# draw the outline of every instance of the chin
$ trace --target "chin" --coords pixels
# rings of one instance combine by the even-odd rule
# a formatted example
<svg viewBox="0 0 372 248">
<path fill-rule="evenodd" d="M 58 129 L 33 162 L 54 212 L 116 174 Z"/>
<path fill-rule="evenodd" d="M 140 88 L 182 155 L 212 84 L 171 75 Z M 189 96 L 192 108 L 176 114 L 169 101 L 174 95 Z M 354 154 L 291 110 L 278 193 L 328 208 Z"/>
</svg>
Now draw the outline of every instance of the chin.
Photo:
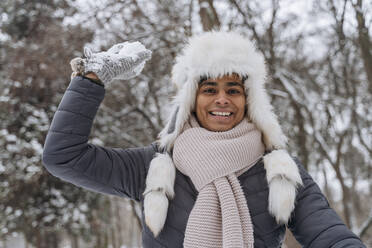
<svg viewBox="0 0 372 248">
<path fill-rule="evenodd" d="M 235 125 L 229 125 L 227 126 L 212 126 L 205 128 L 208 129 L 209 131 L 218 132 L 222 132 L 231 130 Z"/>
</svg>

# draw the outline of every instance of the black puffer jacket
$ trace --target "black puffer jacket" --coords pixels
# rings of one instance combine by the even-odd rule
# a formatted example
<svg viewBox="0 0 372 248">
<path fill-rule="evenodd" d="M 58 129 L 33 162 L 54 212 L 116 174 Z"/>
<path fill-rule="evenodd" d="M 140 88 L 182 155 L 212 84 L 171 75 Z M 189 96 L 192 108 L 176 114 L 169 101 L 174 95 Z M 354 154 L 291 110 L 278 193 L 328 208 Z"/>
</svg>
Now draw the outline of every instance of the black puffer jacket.
<svg viewBox="0 0 372 248">
<path fill-rule="evenodd" d="M 145 181 L 150 162 L 158 150 L 155 143 L 146 147 L 129 149 L 113 148 L 105 148 L 87 143 L 93 121 L 100 104 L 104 97 L 105 91 L 103 87 L 81 77 L 75 77 L 70 84 L 55 115 L 46 139 L 43 156 L 43 161 L 48 171 L 54 175 L 64 180 L 93 191 L 124 197 L 129 197 L 139 202 L 143 201 L 142 193 L 145 188 Z M 317 185 L 297 161 L 299 167 L 304 186 L 299 189 L 295 210 L 288 225 L 298 241 L 305 247 L 320 248 L 365 247 L 358 238 L 346 227 L 338 216 L 331 208 Z M 261 159 L 253 167 L 238 178 L 242 186 L 250 211 L 254 227 L 255 247 L 280 247 L 285 233 L 285 226 L 276 224 L 275 220 L 268 212 L 268 185 L 266 179 L 266 173 Z M 156 239 L 143 222 L 143 247 L 164 247 L 175 248 L 182 247 L 187 220 L 197 196 L 197 191 L 188 177 L 177 171 L 175 183 L 175 198 L 170 202 L 167 219 L 163 230 Z"/>
</svg>

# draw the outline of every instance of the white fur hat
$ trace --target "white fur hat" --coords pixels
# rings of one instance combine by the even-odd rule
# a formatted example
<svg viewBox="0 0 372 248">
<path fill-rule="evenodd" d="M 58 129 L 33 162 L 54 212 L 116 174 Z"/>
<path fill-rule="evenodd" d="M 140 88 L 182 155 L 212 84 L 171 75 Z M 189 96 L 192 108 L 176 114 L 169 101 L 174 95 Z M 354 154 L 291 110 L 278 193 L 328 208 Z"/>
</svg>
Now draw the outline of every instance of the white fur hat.
<svg viewBox="0 0 372 248">
<path fill-rule="evenodd" d="M 176 62 L 172 70 L 172 81 L 177 87 L 178 91 L 173 103 L 174 109 L 165 127 L 159 135 L 159 147 L 170 153 L 175 140 L 179 135 L 184 125 L 194 110 L 197 90 L 201 77 L 215 78 L 225 75 L 235 73 L 245 78 L 244 84 L 246 92 L 247 117 L 263 133 L 263 140 L 267 150 L 278 150 L 265 156 L 264 161 L 267 172 L 267 179 L 270 186 L 269 197 L 269 211 L 275 216 L 278 221 L 287 222 L 294 207 L 295 192 L 297 185 L 303 184 L 295 163 L 285 150 L 287 139 L 282 130 L 270 103 L 270 99 L 265 89 L 265 83 L 268 78 L 265 62 L 263 55 L 256 50 L 255 46 L 250 40 L 236 32 L 212 31 L 191 38 L 180 55 L 176 57 Z M 164 177 L 164 170 L 169 170 L 165 175 L 174 175 L 174 166 L 171 158 L 164 158 L 169 155 L 161 155 L 152 160 L 146 182 L 145 199 L 145 210 L 146 222 L 155 235 L 160 232 L 165 222 L 168 204 L 165 197 L 174 195 L 173 189 L 174 177 Z M 159 188 L 164 196 L 159 201 Z M 170 165 L 165 166 L 163 161 L 167 161 Z M 170 178 L 168 182 L 164 182 L 165 178 Z M 157 201 L 151 201 L 150 198 L 157 199 Z M 274 185 L 283 187 L 270 187 Z M 157 209 L 155 214 L 153 208 Z M 282 181 L 278 183 L 277 179 Z"/>
<path fill-rule="evenodd" d="M 178 87 L 178 92 L 175 98 L 174 103 L 175 109 L 172 116 L 165 127 L 160 134 L 160 146 L 165 148 L 169 151 L 172 147 L 175 140 L 180 133 L 184 124 L 188 119 L 194 108 L 199 79 L 204 76 L 214 78 L 229 74 L 236 73 L 242 76 L 246 76 L 245 84 L 247 99 L 246 103 L 248 108 L 247 117 L 262 131 L 265 145 L 267 150 L 280 149 L 285 148 L 287 139 L 283 133 L 276 116 L 272 111 L 272 107 L 264 86 L 268 76 L 267 75 L 264 57 L 256 49 L 254 45 L 250 40 L 239 34 L 234 32 L 224 32 L 208 32 L 190 39 L 182 54 L 177 57 L 172 72 L 172 82 Z"/>
</svg>

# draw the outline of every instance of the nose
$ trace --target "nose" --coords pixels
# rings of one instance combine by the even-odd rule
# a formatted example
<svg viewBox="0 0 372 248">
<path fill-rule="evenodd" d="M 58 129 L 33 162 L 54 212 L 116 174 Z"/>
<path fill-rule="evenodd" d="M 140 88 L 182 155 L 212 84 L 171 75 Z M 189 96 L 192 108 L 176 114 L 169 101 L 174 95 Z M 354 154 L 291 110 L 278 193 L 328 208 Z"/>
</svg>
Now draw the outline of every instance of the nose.
<svg viewBox="0 0 372 248">
<path fill-rule="evenodd" d="M 215 103 L 218 105 L 227 105 L 231 102 L 230 101 L 225 92 L 222 92 L 218 94 L 216 100 L 215 98 Z"/>
</svg>

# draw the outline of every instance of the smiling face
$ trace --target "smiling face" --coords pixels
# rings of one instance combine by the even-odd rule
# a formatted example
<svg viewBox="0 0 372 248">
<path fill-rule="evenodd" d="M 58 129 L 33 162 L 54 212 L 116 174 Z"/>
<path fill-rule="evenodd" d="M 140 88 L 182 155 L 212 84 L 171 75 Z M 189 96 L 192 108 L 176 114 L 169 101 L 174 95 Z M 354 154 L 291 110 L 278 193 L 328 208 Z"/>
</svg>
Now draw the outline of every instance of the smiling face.
<svg viewBox="0 0 372 248">
<path fill-rule="evenodd" d="M 196 116 L 200 125 L 210 131 L 226 131 L 231 129 L 237 125 L 244 118 L 245 112 L 246 97 L 242 80 L 238 75 L 233 74 L 231 75 L 227 75 L 219 78 L 209 79 L 200 82 L 196 98 Z"/>
</svg>

